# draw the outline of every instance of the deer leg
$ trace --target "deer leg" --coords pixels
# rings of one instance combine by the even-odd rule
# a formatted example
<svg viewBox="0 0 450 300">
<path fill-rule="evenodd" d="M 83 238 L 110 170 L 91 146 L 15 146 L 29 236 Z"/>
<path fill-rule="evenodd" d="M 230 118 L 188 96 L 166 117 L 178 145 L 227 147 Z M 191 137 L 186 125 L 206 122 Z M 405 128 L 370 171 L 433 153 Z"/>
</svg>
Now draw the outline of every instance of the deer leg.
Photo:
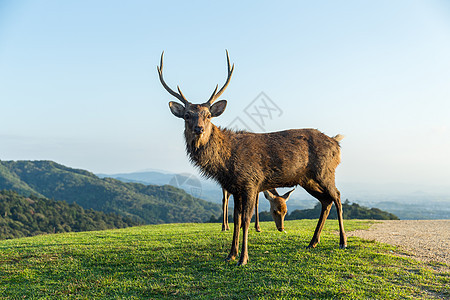
<svg viewBox="0 0 450 300">
<path fill-rule="evenodd" d="M 333 197 L 333 201 L 336 207 L 338 220 L 339 224 L 340 234 L 340 248 L 344 250 L 347 246 L 347 239 L 344 228 L 343 221 L 343 213 L 342 206 L 340 198 L 340 192 L 336 189 L 338 188 L 334 188 L 330 194 Z"/>
<path fill-rule="evenodd" d="M 322 207 L 320 216 L 312 239 L 307 247 L 308 248 L 312 248 L 316 247 L 320 240 L 320 235 L 323 228 L 325 222 L 330 212 L 333 201 L 332 197 L 328 194 L 326 192 L 327 189 L 314 180 L 310 180 L 304 187 L 306 191 L 321 202 Z"/>
<path fill-rule="evenodd" d="M 307 248 L 313 248 L 319 243 L 320 239 L 320 234 L 331 209 L 332 203 L 334 202 L 336 206 L 339 224 L 340 232 L 340 249 L 346 248 L 347 240 L 345 233 L 343 223 L 342 211 L 342 207 L 340 199 L 340 193 L 335 186 L 333 180 L 333 183 L 322 182 L 322 185 L 314 181 L 310 181 L 307 187 L 305 187 L 308 193 L 309 193 L 320 201 L 322 205 L 322 209 L 320 217 L 313 237 L 310 243 Z"/>
<path fill-rule="evenodd" d="M 258 211 L 259 197 L 259 192 L 256 197 L 255 208 L 255 228 L 257 232 L 261 232 L 261 229 L 259 223 L 259 215 Z"/>
<path fill-rule="evenodd" d="M 332 201 L 324 202 L 326 201 L 321 201 L 322 207 L 321 214 L 318 221 L 313 237 L 307 248 L 312 248 L 316 247 L 320 240 L 320 235 L 324 225 L 325 221 L 327 218 L 331 209 L 332 203 Z"/>
<path fill-rule="evenodd" d="M 229 254 L 225 261 L 229 261 L 234 260 L 237 256 L 238 252 L 239 236 L 241 225 L 242 205 L 243 204 L 238 202 L 240 202 L 242 198 L 235 195 L 234 202 L 235 200 L 234 207 L 234 224 L 233 237 L 232 246 Z"/>
<path fill-rule="evenodd" d="M 253 207 L 255 203 L 254 201 L 256 197 L 252 195 L 253 196 L 247 196 L 243 197 L 242 223 L 243 231 L 243 239 L 241 253 L 240 258 L 238 264 L 238 266 L 242 266 L 248 263 L 248 233 L 252 215 L 253 211 Z"/>
<path fill-rule="evenodd" d="M 223 212 L 222 231 L 226 231 L 229 230 L 228 217 L 228 204 L 230 196 L 230 193 L 224 189 L 222 188 L 223 195 L 222 206 Z"/>
</svg>

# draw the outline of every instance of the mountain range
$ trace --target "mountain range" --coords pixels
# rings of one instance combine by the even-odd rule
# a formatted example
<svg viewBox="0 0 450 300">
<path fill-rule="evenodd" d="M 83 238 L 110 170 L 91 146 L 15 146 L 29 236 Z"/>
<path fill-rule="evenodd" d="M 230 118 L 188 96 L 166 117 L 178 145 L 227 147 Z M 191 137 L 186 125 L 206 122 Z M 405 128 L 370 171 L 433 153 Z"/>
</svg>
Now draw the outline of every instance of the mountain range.
<svg viewBox="0 0 450 300">
<path fill-rule="evenodd" d="M 0 190 L 13 190 L 27 197 L 31 195 L 69 202 L 76 203 L 85 209 L 92 209 L 109 213 L 114 213 L 131 218 L 138 223 L 153 224 L 175 222 L 204 222 L 221 215 L 221 203 L 222 197 L 221 188 L 215 182 L 187 173 L 178 174 L 162 171 L 148 171 L 129 173 L 95 175 L 89 171 L 71 168 L 51 161 L 0 161 Z M 360 185 L 339 183 L 339 187 L 343 196 L 342 201 L 348 200 L 372 208 L 378 208 L 395 214 L 401 219 L 450 219 L 449 196 L 422 192 L 404 186 L 402 194 L 383 186 L 367 187 Z M 311 209 L 319 202 L 298 187 L 288 202 L 289 211 Z M 268 210 L 270 205 L 264 196 L 260 196 L 260 212 Z M 231 209 L 234 201 L 230 201 Z M 409 188 L 412 192 L 406 192 Z"/>
<path fill-rule="evenodd" d="M 76 203 L 85 209 L 92 209 L 109 213 L 114 213 L 128 217 L 140 223 L 151 224 L 182 222 L 203 222 L 209 220 L 211 216 L 219 216 L 221 212 L 221 206 L 195 197 L 178 188 L 168 185 L 149 185 L 133 182 L 126 182 L 111 178 L 101 178 L 92 173 L 85 170 L 75 169 L 50 161 L 0 161 L 0 190 L 13 190 L 24 196 L 32 195 L 72 203 Z"/>
</svg>

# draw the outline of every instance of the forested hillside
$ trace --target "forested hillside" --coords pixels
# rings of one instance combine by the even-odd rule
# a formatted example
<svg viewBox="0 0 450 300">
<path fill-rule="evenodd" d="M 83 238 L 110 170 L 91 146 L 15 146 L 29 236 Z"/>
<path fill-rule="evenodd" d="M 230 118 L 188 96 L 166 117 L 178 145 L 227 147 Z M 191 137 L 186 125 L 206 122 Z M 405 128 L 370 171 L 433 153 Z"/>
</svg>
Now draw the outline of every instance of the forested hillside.
<svg viewBox="0 0 450 300">
<path fill-rule="evenodd" d="M 33 195 L 72 203 L 76 203 L 85 209 L 92 209 L 109 213 L 115 213 L 132 218 L 136 221 L 148 224 L 152 224 L 176 222 L 203 222 L 209 219 L 212 215 L 219 216 L 221 211 L 220 206 L 191 196 L 182 190 L 171 186 L 163 186 L 147 185 L 136 183 L 127 183 L 111 178 L 105 178 L 101 179 L 88 171 L 70 168 L 51 161 L 0 161 L 0 190 L 13 190 L 24 196 Z"/>
<path fill-rule="evenodd" d="M 52 200 L 40 197 L 32 196 L 28 197 L 22 196 L 12 191 L 0 191 L 0 239 L 6 239 L 30 236 L 47 233 L 55 233 L 113 229 L 139 225 L 139 223 L 129 218 L 113 214 L 107 214 L 102 212 L 98 212 L 91 209 L 87 210 L 76 204 L 69 204 L 65 202 Z"/>
<path fill-rule="evenodd" d="M 368 208 L 355 203 L 350 204 L 348 200 L 342 203 L 343 211 L 343 219 L 366 219 L 389 220 L 398 220 L 399 218 L 395 215 L 391 213 L 381 210 L 377 208 Z M 297 210 L 292 211 L 287 217 L 286 215 L 286 220 L 307 219 L 314 219 L 320 217 L 321 208 L 321 204 L 317 203 L 313 209 Z M 334 204 L 328 218 L 331 219 L 337 219 L 337 214 Z"/>
</svg>

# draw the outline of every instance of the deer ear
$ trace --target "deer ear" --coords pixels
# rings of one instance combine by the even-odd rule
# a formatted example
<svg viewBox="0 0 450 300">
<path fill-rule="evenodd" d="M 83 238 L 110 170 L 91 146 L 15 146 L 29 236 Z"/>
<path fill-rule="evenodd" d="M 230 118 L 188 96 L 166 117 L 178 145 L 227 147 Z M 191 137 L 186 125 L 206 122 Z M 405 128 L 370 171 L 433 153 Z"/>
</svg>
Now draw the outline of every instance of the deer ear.
<svg viewBox="0 0 450 300">
<path fill-rule="evenodd" d="M 213 104 L 210 108 L 211 116 L 213 117 L 217 117 L 221 115 L 224 111 L 226 107 L 227 103 L 227 101 L 225 100 L 221 100 Z"/>
<path fill-rule="evenodd" d="M 176 102 L 171 101 L 170 103 L 169 101 L 169 106 L 172 113 L 174 115 L 179 118 L 184 118 L 184 114 L 185 108 L 184 106 Z"/>
<path fill-rule="evenodd" d="M 275 199 L 275 195 L 274 195 L 269 191 L 268 190 L 263 192 L 266 199 L 270 201 L 273 201 Z"/>
<path fill-rule="evenodd" d="M 284 201 L 288 201 L 288 200 L 291 194 L 295 189 L 291 189 L 293 190 L 289 191 L 282 196 L 280 196 L 284 199 L 286 200 Z"/>
<path fill-rule="evenodd" d="M 271 193 L 275 196 L 280 196 L 275 188 L 273 189 L 268 190 L 271 192 L 269 193 Z"/>
</svg>

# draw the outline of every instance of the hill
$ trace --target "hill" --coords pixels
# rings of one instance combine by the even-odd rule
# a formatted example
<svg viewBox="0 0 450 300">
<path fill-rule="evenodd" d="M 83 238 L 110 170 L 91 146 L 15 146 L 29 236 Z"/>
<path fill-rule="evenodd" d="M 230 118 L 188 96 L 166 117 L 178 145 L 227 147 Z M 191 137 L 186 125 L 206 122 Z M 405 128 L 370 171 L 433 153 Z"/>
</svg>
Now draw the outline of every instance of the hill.
<svg viewBox="0 0 450 300">
<path fill-rule="evenodd" d="M 199 197 L 213 203 L 221 204 L 222 200 L 222 193 L 220 185 L 210 179 L 208 179 L 188 173 L 173 173 L 161 171 L 143 171 L 141 172 L 110 174 L 96 174 L 101 178 L 107 178 L 105 177 L 114 178 L 126 182 L 131 182 L 154 185 L 171 185 L 184 190 L 188 193 L 196 197 Z"/>
<path fill-rule="evenodd" d="M 108 214 L 90 209 L 85 211 L 81 206 L 34 196 L 26 197 L 20 195 L 12 191 L 0 191 L 0 239 L 7 239 L 31 236 L 48 233 L 57 233 L 112 229 L 140 225 L 138 223 L 129 218 L 120 216 L 115 214 Z"/>
<path fill-rule="evenodd" d="M 391 213 L 381 210 L 377 208 L 368 208 L 355 203 L 349 204 L 351 203 L 347 200 L 342 204 L 343 210 L 343 217 L 345 220 L 352 219 L 362 219 L 385 220 L 398 220 L 399 218 L 395 215 Z M 317 203 L 313 209 L 297 210 L 292 211 L 289 215 L 285 216 L 287 220 L 305 219 L 316 219 L 320 215 L 321 209 L 321 204 Z M 333 206 L 328 217 L 330 219 L 337 219 L 337 214 L 335 206 Z"/>
<path fill-rule="evenodd" d="M 100 178 L 88 171 L 70 168 L 51 161 L 0 161 L 0 189 L 13 190 L 24 196 L 34 195 L 72 203 L 76 203 L 85 209 L 92 209 L 109 213 L 114 213 L 132 218 L 136 221 L 148 224 L 170 223 L 177 222 L 203 222 L 207 220 L 213 215 L 220 216 L 221 206 L 193 197 L 182 190 L 168 185 L 163 186 L 147 185 L 136 183 L 128 183 L 110 178 Z"/>
<path fill-rule="evenodd" d="M 277 232 L 272 222 L 261 222 L 262 232 L 249 231 L 250 262 L 245 267 L 236 267 L 236 262 L 226 263 L 224 259 L 228 253 L 232 238 L 232 231 L 220 232 L 216 224 L 169 224 L 144 226 L 98 232 L 69 233 L 52 235 L 43 235 L 30 238 L 0 241 L 0 299 L 192 299 L 426 299 L 448 299 L 450 283 L 448 273 L 439 268 L 440 264 L 425 263 L 398 256 L 405 253 L 395 247 L 355 237 L 349 237 L 347 250 L 338 250 L 338 238 L 333 232 L 338 229 L 338 221 L 327 220 L 319 246 L 314 249 L 306 249 L 317 220 L 286 221 L 287 234 Z M 345 223 L 347 231 L 366 228 L 370 222 L 350 220 Z"/>
</svg>

